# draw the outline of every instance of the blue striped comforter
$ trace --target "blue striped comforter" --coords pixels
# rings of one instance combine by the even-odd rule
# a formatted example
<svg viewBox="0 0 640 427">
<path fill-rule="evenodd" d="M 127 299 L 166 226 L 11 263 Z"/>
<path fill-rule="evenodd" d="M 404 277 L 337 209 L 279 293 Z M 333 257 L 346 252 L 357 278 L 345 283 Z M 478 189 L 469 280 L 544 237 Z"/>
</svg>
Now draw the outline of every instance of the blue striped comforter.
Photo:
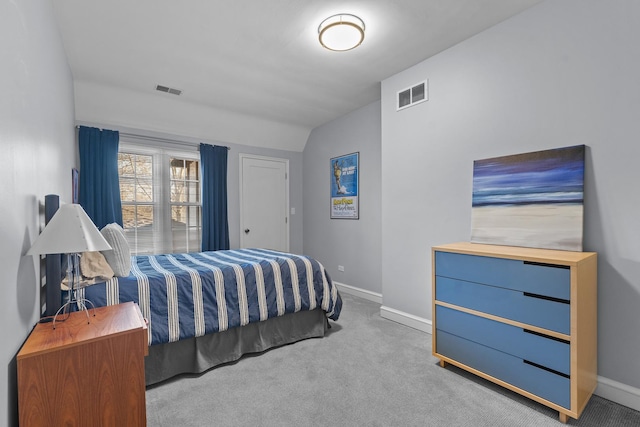
<svg viewBox="0 0 640 427">
<path fill-rule="evenodd" d="M 139 304 L 142 314 L 149 322 L 149 345 L 165 343 L 221 331 L 293 312 L 321 308 L 329 319 L 337 320 L 341 311 L 342 301 L 336 288 L 322 264 L 310 257 L 262 249 L 240 249 L 210 252 L 137 256 L 132 257 L 131 274 L 127 277 L 115 277 L 108 281 L 80 289 L 78 296 L 86 298 L 97 306 L 111 305 L 132 300 Z"/>
</svg>

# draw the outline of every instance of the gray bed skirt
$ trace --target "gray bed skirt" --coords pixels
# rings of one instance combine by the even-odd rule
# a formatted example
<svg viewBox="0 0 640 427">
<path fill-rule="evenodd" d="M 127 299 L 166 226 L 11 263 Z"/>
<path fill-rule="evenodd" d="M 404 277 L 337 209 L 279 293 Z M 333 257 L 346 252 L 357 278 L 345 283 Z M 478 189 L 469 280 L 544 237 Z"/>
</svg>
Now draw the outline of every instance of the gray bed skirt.
<svg viewBox="0 0 640 427">
<path fill-rule="evenodd" d="M 161 382 L 180 374 L 198 374 L 218 365 L 237 360 L 245 354 L 260 352 L 275 347 L 314 337 L 324 337 L 328 324 L 324 311 L 318 309 L 311 311 L 305 311 L 289 314 L 221 332 L 165 344 L 149 346 L 149 354 L 145 359 L 145 376 L 147 386 Z"/>
</svg>

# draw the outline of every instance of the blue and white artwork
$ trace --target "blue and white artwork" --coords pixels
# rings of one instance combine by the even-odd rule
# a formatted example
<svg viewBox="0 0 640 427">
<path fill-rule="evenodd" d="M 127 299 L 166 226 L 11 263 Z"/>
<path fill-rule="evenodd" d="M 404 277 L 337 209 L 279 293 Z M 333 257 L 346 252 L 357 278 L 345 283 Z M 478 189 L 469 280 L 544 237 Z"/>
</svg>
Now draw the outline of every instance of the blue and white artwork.
<svg viewBox="0 0 640 427">
<path fill-rule="evenodd" d="M 331 196 L 330 200 L 331 206 L 331 218 L 352 219 L 359 219 L 359 152 L 346 155 L 330 159 L 331 189 Z"/>
<path fill-rule="evenodd" d="M 471 241 L 477 243 L 582 251 L 583 233 L 583 210 L 585 145 L 575 146 L 474 161 L 473 178 L 472 221 Z"/>
</svg>

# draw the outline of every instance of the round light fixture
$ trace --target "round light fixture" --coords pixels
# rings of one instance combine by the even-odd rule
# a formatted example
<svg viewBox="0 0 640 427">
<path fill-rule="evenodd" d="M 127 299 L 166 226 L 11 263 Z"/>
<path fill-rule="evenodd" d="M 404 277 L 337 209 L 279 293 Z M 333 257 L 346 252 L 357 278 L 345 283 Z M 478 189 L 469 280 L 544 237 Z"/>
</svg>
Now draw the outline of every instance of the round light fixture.
<svg viewBox="0 0 640 427">
<path fill-rule="evenodd" d="M 364 39 L 364 32 L 365 26 L 363 20 L 356 16 L 351 14 L 337 14 L 326 19 L 318 26 L 319 40 L 322 46 L 333 51 L 345 51 L 350 50 L 360 45 Z"/>
</svg>

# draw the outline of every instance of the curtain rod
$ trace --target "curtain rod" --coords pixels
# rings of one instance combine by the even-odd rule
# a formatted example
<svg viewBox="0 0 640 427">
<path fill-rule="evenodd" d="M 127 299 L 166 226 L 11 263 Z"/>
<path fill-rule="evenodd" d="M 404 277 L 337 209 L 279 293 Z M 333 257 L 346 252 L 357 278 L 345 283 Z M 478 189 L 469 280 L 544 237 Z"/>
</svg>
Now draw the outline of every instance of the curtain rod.
<svg viewBox="0 0 640 427">
<path fill-rule="evenodd" d="M 139 139 L 152 142 L 161 142 L 192 147 L 199 147 L 200 143 L 196 142 L 191 142 L 178 140 L 169 138 L 157 137 L 132 133 L 124 132 L 119 131 L 119 135 L 126 137 Z M 221 145 L 217 146 L 222 146 L 230 150 L 230 147 Z M 79 124 L 76 128 L 80 128 Z M 216 145 L 215 143 L 210 145 Z"/>
</svg>

